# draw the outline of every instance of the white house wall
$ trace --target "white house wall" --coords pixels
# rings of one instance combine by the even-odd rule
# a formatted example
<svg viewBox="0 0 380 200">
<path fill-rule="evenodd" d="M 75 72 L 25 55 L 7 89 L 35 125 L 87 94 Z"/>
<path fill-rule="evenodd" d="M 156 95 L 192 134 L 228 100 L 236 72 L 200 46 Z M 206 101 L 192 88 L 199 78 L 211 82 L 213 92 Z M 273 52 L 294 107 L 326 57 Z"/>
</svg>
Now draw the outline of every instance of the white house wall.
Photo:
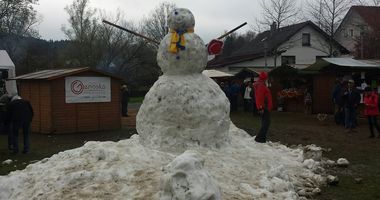
<svg viewBox="0 0 380 200">
<path fill-rule="evenodd" d="M 277 62 L 276 66 L 281 66 L 281 56 L 296 56 L 295 67 L 301 66 L 303 67 L 316 63 L 316 56 L 323 56 L 327 57 L 329 54 L 329 45 L 327 39 L 323 36 L 311 26 L 306 26 L 293 36 L 286 42 L 279 47 L 279 51 L 284 50 L 286 51 L 282 55 L 277 57 Z M 265 58 L 260 58 L 254 60 L 234 64 L 226 66 L 233 72 L 233 68 L 240 69 L 246 67 L 259 67 L 261 68 L 265 66 Z M 302 46 L 302 33 L 310 33 L 310 46 Z M 274 67 L 274 57 L 267 57 L 267 63 L 268 67 Z M 334 50 L 338 50 L 335 47 Z"/>
<path fill-rule="evenodd" d="M 280 56 L 296 56 L 296 65 L 310 65 L 316 62 L 316 56 L 329 56 L 329 45 L 327 39 L 316 30 L 310 26 L 306 26 L 294 35 L 286 42 L 279 47 L 279 50 L 287 50 Z M 302 46 L 302 34 L 309 33 L 310 35 L 310 46 Z M 338 50 L 335 47 L 334 50 Z"/>
</svg>

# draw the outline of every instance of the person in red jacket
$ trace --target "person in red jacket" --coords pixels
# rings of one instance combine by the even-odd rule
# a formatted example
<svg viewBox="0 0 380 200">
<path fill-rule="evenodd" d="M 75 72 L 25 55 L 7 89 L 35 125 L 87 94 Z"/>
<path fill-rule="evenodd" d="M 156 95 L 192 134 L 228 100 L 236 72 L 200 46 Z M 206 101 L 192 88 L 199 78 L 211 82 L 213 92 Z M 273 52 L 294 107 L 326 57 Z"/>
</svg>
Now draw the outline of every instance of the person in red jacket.
<svg viewBox="0 0 380 200">
<path fill-rule="evenodd" d="M 378 104 L 378 95 L 374 92 L 372 91 L 370 87 L 366 87 L 365 90 L 364 97 L 363 101 L 365 106 L 364 113 L 365 116 L 367 116 L 371 135 L 368 137 L 373 138 L 375 137 L 373 127 L 375 126 L 379 135 L 378 136 L 380 139 L 380 130 L 379 126 L 377 122 L 377 116 L 379 115 Z"/>
<path fill-rule="evenodd" d="M 252 86 L 254 86 L 256 105 L 257 109 L 261 116 L 261 127 L 259 132 L 256 136 L 255 141 L 261 143 L 265 143 L 267 138 L 267 133 L 270 123 L 270 111 L 271 111 L 273 107 L 272 102 L 272 98 L 271 93 L 269 89 L 266 85 L 266 81 L 268 78 L 268 74 L 265 72 L 261 72 L 259 75 L 259 80 Z"/>
</svg>

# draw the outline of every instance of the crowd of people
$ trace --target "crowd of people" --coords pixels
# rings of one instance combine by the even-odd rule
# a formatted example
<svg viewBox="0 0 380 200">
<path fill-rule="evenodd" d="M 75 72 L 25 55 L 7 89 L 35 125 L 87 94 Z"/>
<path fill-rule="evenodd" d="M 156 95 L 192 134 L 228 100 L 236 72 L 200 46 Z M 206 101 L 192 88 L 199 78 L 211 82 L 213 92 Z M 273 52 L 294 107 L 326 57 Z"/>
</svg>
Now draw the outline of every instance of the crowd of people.
<svg viewBox="0 0 380 200">
<path fill-rule="evenodd" d="M 0 113 L 0 122 L 3 133 L 4 131 L 8 136 L 8 149 L 14 154 L 19 153 L 19 130 L 22 129 L 23 133 L 23 149 L 22 153 L 28 153 L 30 150 L 30 125 L 33 118 L 33 109 L 29 101 L 22 99 L 19 95 L 11 96 L 5 94 L 0 97 L 1 110 Z"/>
<path fill-rule="evenodd" d="M 337 79 L 336 84 L 333 90 L 332 99 L 335 106 L 335 114 L 334 116 L 336 124 L 343 125 L 345 128 L 347 133 L 355 132 L 358 125 L 358 120 L 357 120 L 359 105 L 360 107 L 361 102 L 364 106 L 363 114 L 367 117 L 370 131 L 370 138 L 375 138 L 374 130 L 375 127 L 379 135 L 378 136 L 380 139 L 380 129 L 377 121 L 377 117 L 379 114 L 378 106 L 379 107 L 378 97 L 377 93 L 373 89 L 363 82 L 359 90 L 355 85 L 355 81 L 351 79 L 349 80 Z"/>
<path fill-rule="evenodd" d="M 364 106 L 364 114 L 367 118 L 370 131 L 370 138 L 375 138 L 375 129 L 378 133 L 380 139 L 380 128 L 377 121 L 377 117 L 379 114 L 378 106 L 379 108 L 378 94 L 369 87 L 365 86 L 360 90 L 355 87 L 355 83 L 352 79 L 345 81 L 341 79 L 337 79 L 336 84 L 333 90 L 332 99 L 335 106 L 335 122 L 344 126 L 347 132 L 355 132 L 358 125 L 357 117 L 359 105 L 362 103 Z M 238 110 L 238 98 L 242 97 L 244 104 L 244 111 L 250 112 L 261 116 L 261 127 L 254 140 L 260 143 L 265 143 L 267 139 L 267 134 L 270 123 L 270 112 L 273 108 L 271 92 L 267 86 L 268 73 L 262 72 L 259 76 L 257 81 L 246 80 L 242 86 L 238 81 L 234 80 L 231 84 L 224 82 L 219 83 L 221 88 L 230 102 L 231 113 Z M 8 135 L 8 149 L 15 154 L 19 153 L 18 137 L 20 128 L 23 130 L 23 153 L 28 153 L 30 150 L 30 142 L 29 138 L 30 126 L 33 116 L 33 109 L 29 101 L 23 99 L 19 96 L 2 95 L 0 98 L 1 111 L 0 109 L 0 129 Z M 128 109 L 129 91 L 126 85 L 122 85 L 122 116 L 128 116 Z M 311 96 L 306 94 L 305 97 L 305 105 L 309 105 L 308 112 L 311 112 Z"/>
</svg>

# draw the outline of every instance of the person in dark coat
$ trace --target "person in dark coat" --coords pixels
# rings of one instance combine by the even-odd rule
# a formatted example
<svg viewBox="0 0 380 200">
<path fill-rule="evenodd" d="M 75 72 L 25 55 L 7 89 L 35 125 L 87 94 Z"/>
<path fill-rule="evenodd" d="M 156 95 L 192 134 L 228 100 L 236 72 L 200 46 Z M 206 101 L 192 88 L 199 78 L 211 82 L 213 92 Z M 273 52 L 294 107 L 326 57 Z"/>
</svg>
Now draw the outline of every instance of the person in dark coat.
<svg viewBox="0 0 380 200">
<path fill-rule="evenodd" d="M 236 80 L 235 80 L 232 85 L 230 89 L 231 101 L 231 111 L 237 111 L 238 109 L 238 98 L 240 94 L 241 90 L 241 88 L 239 84 L 238 84 Z"/>
<path fill-rule="evenodd" d="M 29 137 L 30 123 L 32 122 L 33 116 L 33 109 L 29 101 L 23 99 L 19 96 L 14 96 L 11 101 L 8 105 L 7 112 L 7 116 L 10 121 L 12 125 L 12 135 L 13 153 L 19 153 L 18 136 L 19 129 L 21 129 L 22 127 L 24 140 L 23 153 L 28 153 L 30 149 L 30 141 Z"/>
<path fill-rule="evenodd" d="M 129 92 L 127 85 L 123 85 L 122 88 L 122 97 L 121 101 L 122 105 L 122 116 L 123 116 L 127 117 L 128 115 L 128 105 L 130 93 Z"/>
<path fill-rule="evenodd" d="M 0 121 L 2 124 L 2 130 L 8 137 L 8 149 L 11 150 L 13 149 L 12 138 L 12 133 L 10 129 L 10 121 L 7 116 L 7 109 L 8 105 L 11 100 L 12 97 L 10 95 L 6 94 L 5 94 L 0 97 L 0 103 L 2 104 L 0 113 Z"/>
<path fill-rule="evenodd" d="M 222 90 L 225 94 L 229 101 L 231 101 L 230 98 L 231 100 L 230 96 L 231 90 L 230 92 L 230 87 L 228 82 L 221 82 L 220 86 Z"/>
<path fill-rule="evenodd" d="M 332 95 L 332 99 L 334 106 L 334 113 L 335 123 L 339 125 L 344 125 L 344 112 L 343 103 L 344 103 L 342 99 L 343 92 L 345 88 L 343 86 L 343 82 L 342 80 L 338 78 L 336 81 L 336 85 L 334 87 Z"/>
<path fill-rule="evenodd" d="M 353 80 L 349 80 L 348 82 L 348 86 L 343 95 L 343 99 L 345 112 L 345 127 L 347 130 L 347 132 L 351 132 L 356 126 L 355 121 L 356 123 L 356 110 L 359 104 L 361 99 L 360 94 L 356 89 L 354 86 L 354 82 Z"/>
<path fill-rule="evenodd" d="M 267 138 L 267 132 L 269 128 L 270 122 L 270 112 L 273 108 L 271 91 L 269 89 L 266 85 L 266 81 L 269 75 L 265 72 L 261 72 L 259 76 L 259 80 L 254 84 L 255 97 L 256 101 L 256 105 L 257 109 L 261 116 L 261 127 L 259 133 L 255 136 L 255 141 L 261 143 L 265 143 Z"/>
</svg>

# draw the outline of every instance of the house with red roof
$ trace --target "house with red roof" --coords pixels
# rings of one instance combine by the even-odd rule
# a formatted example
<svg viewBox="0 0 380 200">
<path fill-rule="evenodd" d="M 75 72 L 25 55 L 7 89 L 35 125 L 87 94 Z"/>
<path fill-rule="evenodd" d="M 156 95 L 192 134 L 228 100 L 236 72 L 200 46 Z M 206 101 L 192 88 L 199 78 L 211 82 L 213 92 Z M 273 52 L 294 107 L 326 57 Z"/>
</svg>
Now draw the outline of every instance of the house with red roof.
<svg viewBox="0 0 380 200">
<path fill-rule="evenodd" d="M 358 50 L 360 56 L 360 50 L 365 51 L 365 48 L 361 48 L 359 44 L 364 42 L 360 40 L 365 39 L 364 35 L 376 30 L 378 31 L 380 28 L 380 6 L 352 6 L 342 21 L 342 22 L 338 28 L 335 33 L 335 39 L 346 48 L 353 54 Z"/>
</svg>

